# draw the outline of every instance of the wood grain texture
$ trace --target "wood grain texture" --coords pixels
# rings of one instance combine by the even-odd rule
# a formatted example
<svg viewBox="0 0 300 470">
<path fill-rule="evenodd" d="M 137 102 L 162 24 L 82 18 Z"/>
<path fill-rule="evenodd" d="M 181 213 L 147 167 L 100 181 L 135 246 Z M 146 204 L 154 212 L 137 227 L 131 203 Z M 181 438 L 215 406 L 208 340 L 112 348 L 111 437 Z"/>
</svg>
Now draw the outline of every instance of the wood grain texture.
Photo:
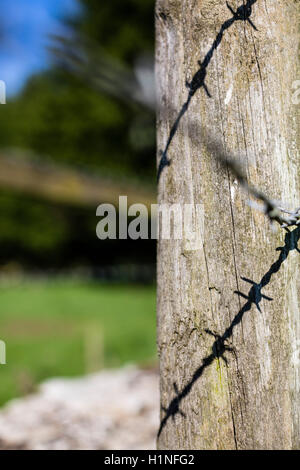
<svg viewBox="0 0 300 470">
<path fill-rule="evenodd" d="M 298 241 L 300 236 L 299 228 L 288 233 L 279 229 L 275 234 L 264 215 L 248 205 L 248 197 L 230 174 L 223 171 L 216 158 L 208 153 L 206 141 L 215 140 L 245 165 L 249 181 L 263 190 L 269 197 L 286 202 L 292 208 L 300 206 L 299 119 L 299 106 L 293 104 L 293 82 L 299 78 L 299 0 L 261 0 L 244 2 L 251 10 L 249 18 L 234 18 L 224 0 L 156 0 L 156 27 L 157 35 L 156 70 L 159 110 L 157 119 L 158 129 L 159 203 L 204 204 L 205 229 L 201 247 L 195 251 L 184 250 L 184 240 L 161 240 L 158 247 L 158 341 L 161 381 L 161 425 L 158 441 L 159 449 L 300 449 L 300 372 L 299 361 L 300 339 L 300 290 Z M 234 11 L 242 5 L 242 1 L 229 0 Z M 176 131 L 172 127 L 178 116 L 183 109 Z M 186 81 L 192 84 L 190 90 L 186 87 Z M 172 137 L 164 154 L 171 131 Z"/>
</svg>

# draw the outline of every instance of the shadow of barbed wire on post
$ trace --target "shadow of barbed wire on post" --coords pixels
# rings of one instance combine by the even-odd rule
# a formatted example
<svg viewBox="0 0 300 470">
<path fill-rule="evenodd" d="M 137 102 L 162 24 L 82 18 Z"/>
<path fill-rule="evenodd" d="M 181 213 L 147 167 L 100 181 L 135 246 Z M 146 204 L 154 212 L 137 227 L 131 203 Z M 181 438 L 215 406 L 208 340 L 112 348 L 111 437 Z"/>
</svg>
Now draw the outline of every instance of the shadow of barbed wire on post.
<svg viewBox="0 0 300 470">
<path fill-rule="evenodd" d="M 178 128 L 180 122 L 185 113 L 187 112 L 190 104 L 193 97 L 199 89 L 203 88 L 210 99 L 212 96 L 205 82 L 208 67 L 212 59 L 215 52 L 221 43 L 225 32 L 237 21 L 241 21 L 248 22 L 254 30 L 258 30 L 250 19 L 252 12 L 252 7 L 258 0 L 249 0 L 238 8 L 235 12 L 228 2 L 226 2 L 227 7 L 233 16 L 223 23 L 211 47 L 202 62 L 198 61 L 199 68 L 192 78 L 190 82 L 186 81 L 186 85 L 189 90 L 187 100 L 183 105 L 172 127 L 164 150 L 160 152 L 160 161 L 158 166 L 157 181 L 159 181 L 161 174 L 165 167 L 170 166 L 171 162 L 167 154 L 170 146 Z"/>
<path fill-rule="evenodd" d="M 194 385 L 199 379 L 207 368 L 213 363 L 215 359 L 219 360 L 222 359 L 228 366 L 228 362 L 225 356 L 226 352 L 232 353 L 237 357 L 235 349 L 228 342 L 232 336 L 234 328 L 240 324 L 245 314 L 250 311 L 253 305 L 261 312 L 260 304 L 262 300 L 272 301 L 272 298 L 262 293 L 262 289 L 270 283 L 273 275 L 277 273 L 288 257 L 290 252 L 296 250 L 299 254 L 298 242 L 300 238 L 300 226 L 292 231 L 286 228 L 285 242 L 284 246 L 276 248 L 276 251 L 280 251 L 279 257 L 271 266 L 258 283 L 244 277 L 240 278 L 251 285 L 248 295 L 236 290 L 234 293 L 247 300 L 236 315 L 229 326 L 222 335 L 205 328 L 204 332 L 216 338 L 211 348 L 211 353 L 204 358 L 201 365 L 194 373 L 191 379 L 180 392 L 176 383 L 173 384 L 175 396 L 167 407 L 162 407 L 162 411 L 166 414 L 161 421 L 157 436 L 159 438 L 170 417 L 174 420 L 176 415 L 179 414 L 183 417 L 187 417 L 180 408 L 180 404 L 184 398 L 186 398 L 191 391 Z"/>
</svg>

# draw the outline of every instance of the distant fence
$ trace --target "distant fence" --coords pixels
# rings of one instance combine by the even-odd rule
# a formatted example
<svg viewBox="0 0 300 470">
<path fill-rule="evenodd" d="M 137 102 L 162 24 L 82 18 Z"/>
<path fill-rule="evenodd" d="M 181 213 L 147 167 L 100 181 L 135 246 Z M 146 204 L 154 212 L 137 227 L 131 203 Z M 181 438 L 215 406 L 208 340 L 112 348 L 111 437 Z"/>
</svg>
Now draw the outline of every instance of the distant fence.
<svg viewBox="0 0 300 470">
<path fill-rule="evenodd" d="M 6 363 L 6 345 L 4 341 L 0 340 L 0 363 L 1 365 L 5 365 Z"/>
</svg>

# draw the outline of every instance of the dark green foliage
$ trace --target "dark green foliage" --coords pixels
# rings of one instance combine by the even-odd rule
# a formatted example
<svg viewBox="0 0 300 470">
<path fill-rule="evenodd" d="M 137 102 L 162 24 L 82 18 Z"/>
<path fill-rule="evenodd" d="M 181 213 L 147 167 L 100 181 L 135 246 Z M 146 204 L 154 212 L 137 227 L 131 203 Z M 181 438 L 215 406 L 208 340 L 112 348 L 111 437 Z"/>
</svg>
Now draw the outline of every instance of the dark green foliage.
<svg viewBox="0 0 300 470">
<path fill-rule="evenodd" d="M 133 63 L 137 56 L 146 52 L 153 52 L 154 36 L 154 0 L 111 0 L 108 2 L 100 2 L 97 0 L 80 0 L 84 14 L 77 21 L 69 22 L 75 26 L 77 31 L 94 40 L 108 52 L 114 56 L 123 60 L 127 63 Z"/>
</svg>

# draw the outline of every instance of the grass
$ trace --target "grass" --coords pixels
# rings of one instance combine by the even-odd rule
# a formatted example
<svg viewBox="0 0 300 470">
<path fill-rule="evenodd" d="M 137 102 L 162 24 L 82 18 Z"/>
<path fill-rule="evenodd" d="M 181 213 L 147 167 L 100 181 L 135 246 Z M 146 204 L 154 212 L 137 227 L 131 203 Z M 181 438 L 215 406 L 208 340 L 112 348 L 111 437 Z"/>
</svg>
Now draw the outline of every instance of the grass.
<svg viewBox="0 0 300 470">
<path fill-rule="evenodd" d="M 155 287 L 105 285 L 93 283 L 65 282 L 29 282 L 15 287 L 0 287 L 0 339 L 6 342 L 7 365 L 0 365 L 0 405 L 10 399 L 33 391 L 38 383 L 47 378 L 55 376 L 75 376 L 105 368 L 121 366 L 126 363 L 147 363 L 154 362 L 156 358 L 155 343 Z"/>
</svg>

